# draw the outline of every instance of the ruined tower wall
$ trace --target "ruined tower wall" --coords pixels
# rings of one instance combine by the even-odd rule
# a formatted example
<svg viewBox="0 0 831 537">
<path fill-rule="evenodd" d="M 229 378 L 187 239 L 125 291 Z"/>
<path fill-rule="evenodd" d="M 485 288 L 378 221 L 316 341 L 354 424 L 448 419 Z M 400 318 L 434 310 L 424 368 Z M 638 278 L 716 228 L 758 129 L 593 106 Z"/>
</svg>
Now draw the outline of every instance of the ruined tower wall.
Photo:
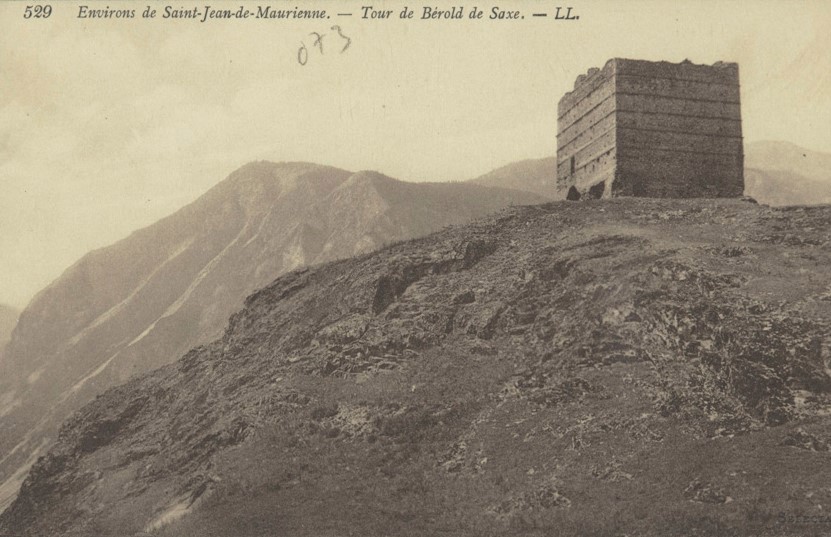
<svg viewBox="0 0 831 537">
<path fill-rule="evenodd" d="M 702 66 L 689 63 L 674 64 L 663 62 L 658 63 L 630 60 L 616 60 L 617 166 L 612 194 L 657 197 L 735 197 L 743 194 L 743 156 L 738 69 L 737 64 L 717 64 L 713 66 Z"/>
<path fill-rule="evenodd" d="M 695 65 L 688 62 L 678 64 L 620 59 L 612 59 L 601 70 L 593 69 L 577 78 L 574 90 L 561 99 L 558 109 L 558 187 L 563 188 L 574 187 L 581 193 L 592 197 L 617 195 L 660 197 L 739 197 L 743 191 L 743 158 L 738 69 L 736 64 Z"/>
<path fill-rule="evenodd" d="M 616 140 L 614 63 L 610 62 L 601 70 L 595 69 L 582 79 L 578 78 L 574 91 L 563 96 L 558 107 L 558 154 L 557 175 L 559 188 L 575 185 L 580 189 L 586 189 L 600 180 L 613 180 L 616 160 L 615 154 Z"/>
</svg>

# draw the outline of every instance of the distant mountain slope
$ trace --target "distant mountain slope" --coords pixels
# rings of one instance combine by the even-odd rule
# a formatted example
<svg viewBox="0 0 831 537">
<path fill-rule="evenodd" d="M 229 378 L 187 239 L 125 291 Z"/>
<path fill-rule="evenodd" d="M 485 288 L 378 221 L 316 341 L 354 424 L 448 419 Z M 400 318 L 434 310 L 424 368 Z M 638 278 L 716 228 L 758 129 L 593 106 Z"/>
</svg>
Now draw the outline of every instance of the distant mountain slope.
<svg viewBox="0 0 831 537">
<path fill-rule="evenodd" d="M 20 312 L 16 309 L 10 306 L 4 304 L 0 304 L 0 355 L 2 355 L 2 350 L 11 336 L 12 331 L 17 322 Z"/>
<path fill-rule="evenodd" d="M 789 142 L 779 141 L 762 141 L 747 144 L 745 154 L 745 163 L 747 167 L 772 170 L 784 170 L 801 175 L 812 180 L 828 180 L 831 176 L 831 154 L 809 150 Z"/>
<path fill-rule="evenodd" d="M 831 447 L 831 270 L 831 207 L 777 209 L 735 200 L 656 200 L 631 198 L 525 207 L 366 255 L 288 274 L 250 296 L 218 341 L 191 350 L 181 360 L 105 393 L 65 423 L 57 445 L 33 467 L 16 502 L 0 517 L 0 534 L 120 536 L 147 532 L 160 537 L 231 536 L 411 535 L 476 536 L 610 535 L 789 536 L 820 535 L 824 527 L 797 518 L 824 513 L 831 501 L 829 454 Z"/>
<path fill-rule="evenodd" d="M 23 313 L 0 369 L 0 509 L 12 499 L 30 463 L 41 453 L 65 416 L 109 387 L 170 362 L 190 348 L 220 336 L 230 314 L 241 307 L 245 296 L 285 272 L 302 266 L 367 252 L 389 242 L 422 235 L 449 225 L 461 223 L 509 205 L 541 202 L 542 198 L 528 193 L 460 184 L 408 184 L 371 172 L 352 173 L 334 168 L 303 163 L 278 164 L 263 162 L 246 165 L 187 207 L 109 247 L 89 253 L 37 295 Z"/>
<path fill-rule="evenodd" d="M 759 201 L 772 205 L 794 205 L 831 203 L 831 154 L 811 151 L 787 142 L 766 141 L 747 144 L 745 156 L 745 192 Z"/>
<path fill-rule="evenodd" d="M 556 190 L 556 156 L 539 159 L 531 159 L 520 161 L 503 166 L 469 181 L 481 185 L 513 189 L 536 193 L 550 199 L 561 199 Z"/>
</svg>

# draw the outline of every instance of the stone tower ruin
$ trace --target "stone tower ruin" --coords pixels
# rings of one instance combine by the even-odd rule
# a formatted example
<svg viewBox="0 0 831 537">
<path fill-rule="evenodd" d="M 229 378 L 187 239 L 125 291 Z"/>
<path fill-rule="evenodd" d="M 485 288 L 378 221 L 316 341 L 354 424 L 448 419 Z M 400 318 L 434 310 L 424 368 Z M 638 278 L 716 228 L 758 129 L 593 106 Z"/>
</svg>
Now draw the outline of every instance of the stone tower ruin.
<svg viewBox="0 0 831 537">
<path fill-rule="evenodd" d="M 568 199 L 626 196 L 655 197 L 740 197 L 743 193 L 743 151 L 738 64 L 717 62 L 713 65 L 698 65 L 685 61 L 678 64 L 614 58 L 608 61 L 602 69 L 593 68 L 577 78 L 573 90 L 562 97 L 558 107 L 557 187 L 568 191 Z"/>
</svg>

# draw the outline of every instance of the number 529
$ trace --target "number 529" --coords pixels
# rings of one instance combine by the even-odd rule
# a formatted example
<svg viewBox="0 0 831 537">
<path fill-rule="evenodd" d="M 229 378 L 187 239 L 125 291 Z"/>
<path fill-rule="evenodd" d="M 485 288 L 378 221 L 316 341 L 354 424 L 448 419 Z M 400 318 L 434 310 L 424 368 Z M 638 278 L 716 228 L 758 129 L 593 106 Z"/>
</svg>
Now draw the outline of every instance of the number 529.
<svg viewBox="0 0 831 537">
<path fill-rule="evenodd" d="M 23 19 L 35 18 L 47 18 L 51 15 L 52 11 L 51 5 L 37 5 L 33 6 L 26 6 L 24 12 Z"/>
</svg>

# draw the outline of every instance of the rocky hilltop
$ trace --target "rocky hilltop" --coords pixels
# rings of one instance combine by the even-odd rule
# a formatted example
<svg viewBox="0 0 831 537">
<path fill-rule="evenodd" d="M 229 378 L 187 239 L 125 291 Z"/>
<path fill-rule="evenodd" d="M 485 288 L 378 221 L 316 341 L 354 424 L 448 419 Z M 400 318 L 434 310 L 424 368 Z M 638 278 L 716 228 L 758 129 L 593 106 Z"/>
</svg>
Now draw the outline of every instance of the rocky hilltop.
<svg viewBox="0 0 831 537">
<path fill-rule="evenodd" d="M 193 349 L 176 362 L 106 392 L 65 422 L 56 445 L 34 465 L 17 499 L 0 518 L 0 535 L 131 535 L 143 532 L 158 536 L 375 535 L 820 535 L 831 498 L 831 375 L 831 235 L 831 207 L 769 208 L 738 200 L 616 199 L 515 208 L 464 227 L 448 228 L 427 238 L 391 245 L 375 253 L 289 273 L 249 296 L 217 341 Z"/>
<path fill-rule="evenodd" d="M 46 449 L 62 421 L 77 408 L 111 386 L 175 360 L 191 347 L 219 338 L 230 314 L 242 307 L 245 296 L 286 272 L 304 266 L 367 252 L 393 241 L 424 235 L 450 224 L 465 222 L 511 204 L 538 203 L 543 199 L 532 194 L 467 184 L 404 183 L 374 172 L 351 172 L 313 164 L 256 162 L 242 167 L 189 206 L 111 246 L 89 253 L 39 294 L 24 311 L 0 365 L 0 511 L 12 500 L 30 464 Z"/>
</svg>

